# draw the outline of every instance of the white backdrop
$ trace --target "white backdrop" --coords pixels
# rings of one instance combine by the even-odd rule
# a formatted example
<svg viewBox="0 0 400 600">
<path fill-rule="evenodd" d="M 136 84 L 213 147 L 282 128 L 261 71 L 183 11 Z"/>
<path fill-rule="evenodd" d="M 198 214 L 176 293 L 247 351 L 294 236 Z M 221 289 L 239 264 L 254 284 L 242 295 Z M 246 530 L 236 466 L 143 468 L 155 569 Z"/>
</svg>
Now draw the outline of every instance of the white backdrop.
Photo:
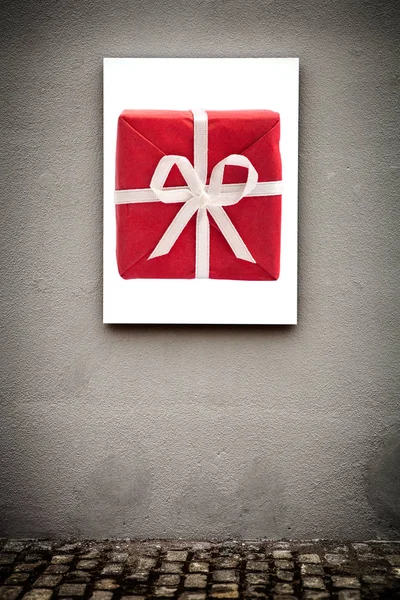
<svg viewBox="0 0 400 600">
<path fill-rule="evenodd" d="M 281 324 L 295 324 L 297 320 L 297 179 L 298 155 L 298 58 L 262 59 L 131 59 L 105 58 L 104 63 L 104 250 L 103 321 L 107 323 Z M 279 112 L 281 119 L 281 148 L 284 188 L 282 203 L 281 270 L 278 281 L 261 281 L 141 279 L 124 280 L 118 274 L 115 251 L 116 242 L 114 192 L 116 131 L 118 116 L 124 109 L 140 109 L 179 110 L 201 108 L 218 110 L 263 108 Z"/>
</svg>

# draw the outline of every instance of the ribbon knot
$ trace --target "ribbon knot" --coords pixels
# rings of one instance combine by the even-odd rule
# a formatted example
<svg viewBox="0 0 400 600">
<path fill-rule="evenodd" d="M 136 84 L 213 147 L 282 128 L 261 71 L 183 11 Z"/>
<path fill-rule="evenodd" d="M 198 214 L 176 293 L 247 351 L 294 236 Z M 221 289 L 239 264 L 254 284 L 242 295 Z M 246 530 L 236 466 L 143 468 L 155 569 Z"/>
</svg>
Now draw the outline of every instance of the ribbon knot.
<svg viewBox="0 0 400 600">
<path fill-rule="evenodd" d="M 204 208 L 205 207 L 212 202 L 209 194 L 206 193 L 205 188 L 198 197 L 199 201 L 199 204 L 200 208 Z"/>
</svg>

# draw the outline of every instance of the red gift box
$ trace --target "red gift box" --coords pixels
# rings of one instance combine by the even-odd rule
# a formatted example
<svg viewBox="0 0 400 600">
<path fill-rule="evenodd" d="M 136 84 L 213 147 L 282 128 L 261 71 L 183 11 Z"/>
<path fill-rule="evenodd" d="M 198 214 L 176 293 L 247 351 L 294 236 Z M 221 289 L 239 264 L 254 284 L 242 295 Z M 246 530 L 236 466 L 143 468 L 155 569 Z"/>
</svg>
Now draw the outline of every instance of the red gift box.
<svg viewBox="0 0 400 600">
<path fill-rule="evenodd" d="M 163 157 L 173 155 L 186 158 L 193 166 L 195 141 L 194 118 L 192 111 L 136 110 L 125 110 L 118 119 L 116 158 L 116 182 L 117 264 L 122 278 L 165 278 L 188 279 L 196 277 L 196 234 L 196 214 L 192 215 L 167 254 L 153 258 L 149 258 L 182 207 L 182 201 L 146 201 L 146 193 L 152 194 L 150 187 L 155 170 Z M 209 213 L 209 277 L 215 279 L 248 280 L 275 280 L 279 278 L 280 260 L 281 194 L 278 186 L 274 192 L 273 183 L 269 195 L 251 195 L 252 191 L 234 204 L 222 206 L 255 262 L 250 262 L 236 256 L 213 216 Z M 215 166 L 229 155 L 240 155 L 247 158 L 257 171 L 259 186 L 264 182 L 280 182 L 282 173 L 279 147 L 280 131 L 279 113 L 266 110 L 242 110 L 238 111 L 207 111 L 208 122 L 207 151 L 207 186 Z M 247 174 L 243 167 L 227 165 L 223 177 L 223 184 L 244 184 Z M 164 189 L 189 186 L 176 164 L 167 175 Z M 143 198 L 138 202 L 125 201 L 130 192 L 121 194 L 121 190 L 143 191 Z"/>
</svg>

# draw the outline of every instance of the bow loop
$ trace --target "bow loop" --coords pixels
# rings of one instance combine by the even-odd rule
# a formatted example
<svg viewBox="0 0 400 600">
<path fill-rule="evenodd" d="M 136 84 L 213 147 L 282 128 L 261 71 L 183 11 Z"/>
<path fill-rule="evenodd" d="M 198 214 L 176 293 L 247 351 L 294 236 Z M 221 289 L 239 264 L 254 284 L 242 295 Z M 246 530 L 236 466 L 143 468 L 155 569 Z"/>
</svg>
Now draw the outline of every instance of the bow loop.
<svg viewBox="0 0 400 600">
<path fill-rule="evenodd" d="M 165 182 L 173 166 L 177 166 L 188 186 L 192 196 L 200 196 L 204 191 L 204 187 L 197 173 L 187 158 L 183 156 L 175 155 L 168 155 L 161 158 L 155 170 L 150 183 L 150 188 L 162 202 L 169 203 L 176 202 L 176 198 L 169 188 L 164 188 Z"/>
<path fill-rule="evenodd" d="M 209 188 L 209 192 L 212 204 L 219 206 L 236 204 L 243 196 L 247 194 L 257 185 L 258 177 L 258 173 L 248 158 L 241 155 L 232 154 L 219 162 L 214 168 L 211 175 Z M 224 191 L 223 184 L 224 170 L 227 165 L 232 166 L 239 166 L 248 170 L 246 182 L 238 186 L 237 190 L 230 192 Z"/>
</svg>

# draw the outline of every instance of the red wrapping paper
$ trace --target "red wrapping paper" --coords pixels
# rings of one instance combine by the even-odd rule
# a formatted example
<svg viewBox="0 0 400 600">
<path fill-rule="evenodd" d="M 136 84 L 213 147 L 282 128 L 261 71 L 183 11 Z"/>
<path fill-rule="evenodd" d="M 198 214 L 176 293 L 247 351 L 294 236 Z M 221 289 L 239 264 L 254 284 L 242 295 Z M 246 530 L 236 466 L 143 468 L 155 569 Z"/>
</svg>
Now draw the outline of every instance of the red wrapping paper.
<svg viewBox="0 0 400 600">
<path fill-rule="evenodd" d="M 147 260 L 181 207 L 182 203 L 168 204 L 159 202 L 116 205 L 117 240 L 116 251 L 119 274 L 125 279 L 140 278 L 165 278 L 188 279 L 195 277 L 196 215 L 191 219 L 168 254 Z M 116 190 L 148 188 L 155 169 L 162 156 L 171 154 L 186 156 L 193 165 L 193 116 L 190 111 L 126 110 L 120 116 L 118 122 L 116 156 Z M 235 256 L 210 214 L 210 278 L 238 280 L 275 280 L 279 278 L 280 261 L 281 195 L 262 197 L 245 196 L 236 204 L 224 208 L 256 262 L 250 263 Z M 278 113 L 266 110 L 244 110 L 240 111 L 208 111 L 208 167 L 207 184 L 214 165 L 231 154 L 241 154 L 249 159 L 257 171 L 259 182 L 280 181 L 282 176 L 281 160 L 279 148 L 280 120 Z M 243 167 L 226 166 L 224 183 L 244 183 L 248 174 Z M 187 185 L 176 166 L 174 166 L 164 186 L 183 186 Z"/>
</svg>

